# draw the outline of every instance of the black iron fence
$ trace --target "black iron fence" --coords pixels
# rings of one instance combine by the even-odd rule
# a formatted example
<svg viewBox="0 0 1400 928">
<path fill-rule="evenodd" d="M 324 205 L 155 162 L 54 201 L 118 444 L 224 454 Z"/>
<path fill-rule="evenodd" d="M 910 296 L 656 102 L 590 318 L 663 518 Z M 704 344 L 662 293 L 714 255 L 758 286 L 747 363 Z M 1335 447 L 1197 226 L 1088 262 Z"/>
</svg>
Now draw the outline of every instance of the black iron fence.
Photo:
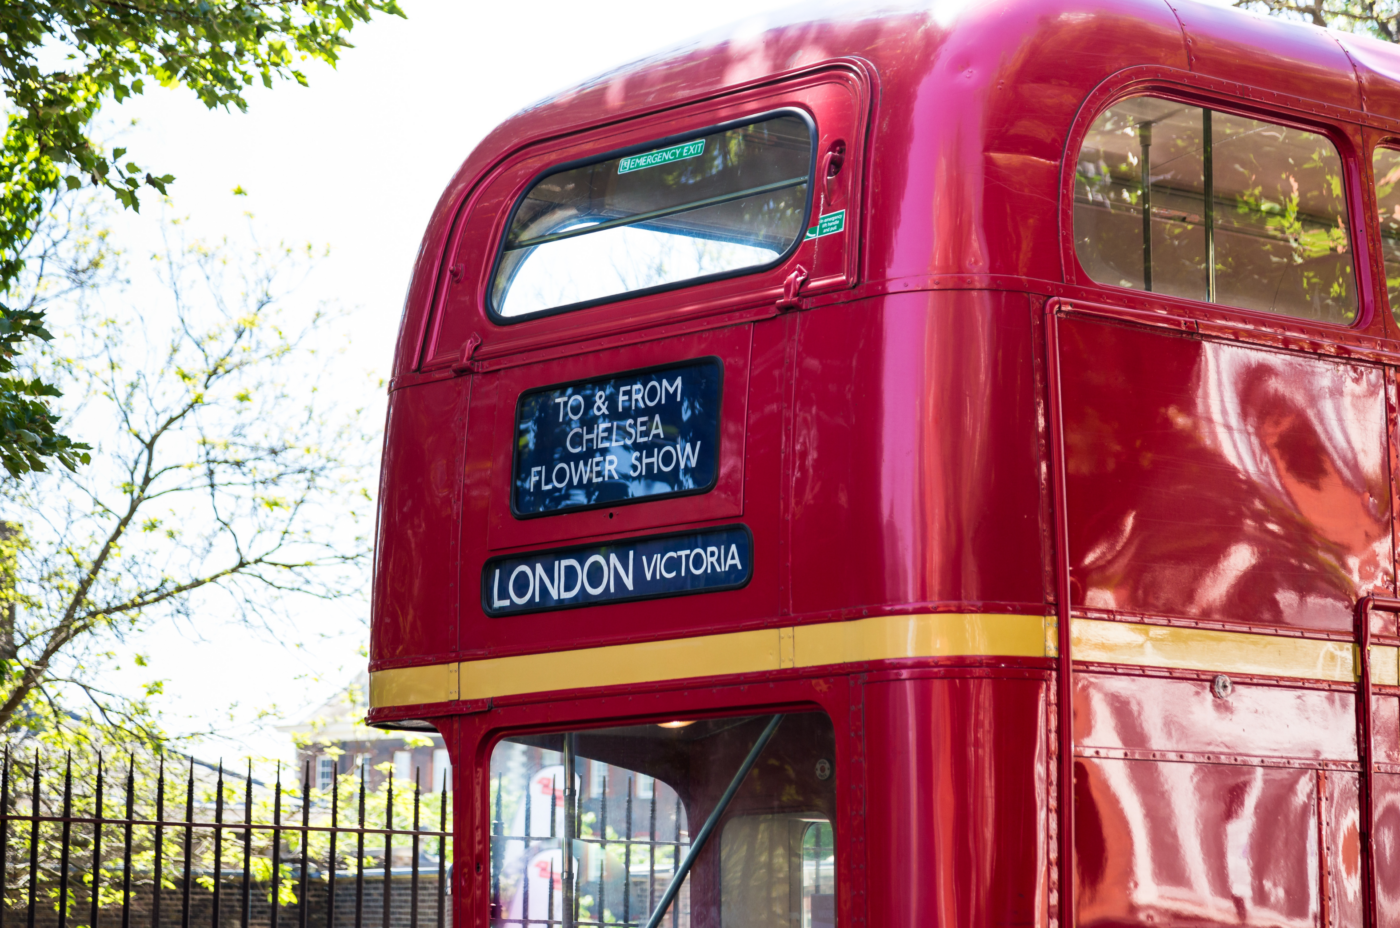
<svg viewBox="0 0 1400 928">
<path fill-rule="evenodd" d="M 445 781 L 437 796 L 402 783 L 397 794 L 391 777 L 380 790 L 367 790 L 364 770 L 341 772 L 338 762 L 327 789 L 313 789 L 309 763 L 299 785 L 284 786 L 279 770 L 271 787 L 254 779 L 251 764 L 245 776 L 218 769 L 198 776 L 193 762 L 181 775 L 168 778 L 163 758 L 155 761 L 153 772 L 131 757 L 115 772 L 97 759 L 90 769 L 68 757 L 60 774 L 37 756 L 20 758 L 5 753 L 0 771 L 0 928 L 224 928 L 449 928 L 450 800 Z"/>
</svg>

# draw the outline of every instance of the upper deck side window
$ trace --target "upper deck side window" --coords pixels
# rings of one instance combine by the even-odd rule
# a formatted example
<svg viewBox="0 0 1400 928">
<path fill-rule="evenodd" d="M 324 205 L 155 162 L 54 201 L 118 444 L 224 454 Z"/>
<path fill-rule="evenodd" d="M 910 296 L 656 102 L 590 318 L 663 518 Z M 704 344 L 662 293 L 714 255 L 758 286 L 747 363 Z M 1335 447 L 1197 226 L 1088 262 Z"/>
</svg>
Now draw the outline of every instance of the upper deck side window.
<svg viewBox="0 0 1400 928">
<path fill-rule="evenodd" d="M 784 113 L 687 137 L 662 140 L 619 156 L 559 170 L 535 181 L 515 208 L 492 280 L 491 307 L 498 319 L 511 320 L 585 306 L 621 296 L 772 266 L 800 241 L 807 220 L 813 163 L 813 125 L 797 112 Z"/>
<path fill-rule="evenodd" d="M 1336 324 L 1351 324 L 1357 319 L 1357 297 L 1341 158 L 1332 142 L 1319 133 L 1144 95 L 1119 102 L 1095 119 L 1079 151 L 1074 190 L 1074 233 L 1076 253 L 1085 272 L 1096 282 Z"/>
<path fill-rule="evenodd" d="M 1400 323 L 1400 151 L 1392 148 L 1377 148 L 1373 156 L 1373 167 L 1381 236 L 1380 246 L 1384 262 L 1386 285 L 1391 311 L 1396 321 Z"/>
</svg>

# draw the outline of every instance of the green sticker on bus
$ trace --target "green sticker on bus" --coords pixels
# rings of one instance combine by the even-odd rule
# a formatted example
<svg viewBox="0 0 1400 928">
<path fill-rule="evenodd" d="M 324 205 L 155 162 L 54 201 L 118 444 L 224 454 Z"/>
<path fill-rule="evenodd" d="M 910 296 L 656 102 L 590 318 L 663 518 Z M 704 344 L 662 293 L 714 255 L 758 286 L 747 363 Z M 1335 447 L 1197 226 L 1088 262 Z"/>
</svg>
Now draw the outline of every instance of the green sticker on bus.
<svg viewBox="0 0 1400 928">
<path fill-rule="evenodd" d="M 845 209 L 820 216 L 818 224 L 808 229 L 804 240 L 809 240 L 844 231 Z"/>
<path fill-rule="evenodd" d="M 700 139 L 645 153 L 625 157 L 619 160 L 618 174 L 623 174 L 655 166 L 700 156 L 704 152 L 706 139 Z"/>
</svg>

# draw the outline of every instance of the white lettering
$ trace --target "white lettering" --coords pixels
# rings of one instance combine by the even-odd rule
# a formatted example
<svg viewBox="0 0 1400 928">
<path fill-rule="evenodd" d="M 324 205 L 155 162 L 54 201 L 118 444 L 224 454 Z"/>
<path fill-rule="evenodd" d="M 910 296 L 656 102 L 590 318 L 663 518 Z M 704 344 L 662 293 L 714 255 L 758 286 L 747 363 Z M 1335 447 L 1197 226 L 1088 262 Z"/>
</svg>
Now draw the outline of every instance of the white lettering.
<svg viewBox="0 0 1400 928">
<path fill-rule="evenodd" d="M 591 480 L 592 472 L 592 466 L 590 461 L 578 461 L 574 462 L 570 462 L 568 466 L 570 476 L 573 484 L 587 483 Z"/>
<path fill-rule="evenodd" d="M 578 594 L 582 583 L 582 569 L 578 561 L 572 558 L 565 558 L 560 560 L 559 600 L 563 600 L 571 598 Z M 565 589 L 565 579 L 569 567 L 575 569 L 577 580 L 572 589 Z"/>
<path fill-rule="evenodd" d="M 643 396 L 646 406 L 649 407 L 656 405 L 660 402 L 661 392 L 660 386 L 658 382 L 654 380 L 646 385 L 645 391 Z M 657 393 L 655 399 L 652 398 L 652 388 L 656 388 Z"/>
<path fill-rule="evenodd" d="M 566 400 L 564 397 L 555 397 L 553 401 L 559 405 L 559 421 L 562 422 L 564 418 L 564 412 Z"/>
<path fill-rule="evenodd" d="M 615 456 L 609 455 L 606 460 L 605 465 L 605 479 L 616 480 L 618 476 L 617 473 L 617 460 Z"/>
<path fill-rule="evenodd" d="M 508 583 L 508 593 L 512 601 L 517 605 L 526 604 L 532 598 L 534 591 L 534 577 L 530 567 L 526 565 L 518 565 L 512 573 Z M 515 580 L 523 571 L 528 583 L 527 590 L 523 596 L 517 596 L 515 589 Z"/>
<path fill-rule="evenodd" d="M 556 561 L 554 567 L 554 577 L 553 582 L 545 572 L 542 564 L 538 562 L 535 564 L 534 581 L 535 601 L 539 603 L 539 598 L 547 587 L 551 598 L 557 600 L 558 578 L 558 562 Z"/>
<path fill-rule="evenodd" d="M 701 445 L 699 441 L 692 446 L 690 442 L 685 442 L 680 454 L 680 464 L 683 468 L 687 466 L 694 468 L 697 464 L 699 452 Z"/>
<path fill-rule="evenodd" d="M 681 562 L 681 576 L 686 576 L 687 556 L 690 552 L 690 549 L 683 549 L 676 553 Z"/>
<path fill-rule="evenodd" d="M 594 554 L 587 559 L 582 567 L 583 586 L 590 595 L 597 595 L 603 592 L 608 586 L 609 574 L 608 564 L 601 555 Z M 588 581 L 588 572 L 595 561 L 601 566 L 603 573 L 602 580 L 595 589 Z"/>
<path fill-rule="evenodd" d="M 584 429 L 576 427 L 570 431 L 566 437 L 566 446 L 569 451 L 575 453 L 581 453 L 584 449 L 581 437 L 579 447 L 575 448 L 573 444 L 573 439 L 576 433 L 582 436 Z"/>
<path fill-rule="evenodd" d="M 552 478 L 555 487 L 563 487 L 568 485 L 570 470 L 567 464 L 562 462 L 555 465 L 552 472 Z M 559 472 L 562 467 L 564 472 L 563 479 L 560 478 Z"/>
<path fill-rule="evenodd" d="M 543 471 L 543 466 L 531 466 L 529 489 L 532 492 L 535 488 L 536 483 Z"/>
<path fill-rule="evenodd" d="M 573 395 L 568 398 L 568 412 L 571 419 L 576 420 L 580 418 L 585 409 L 585 402 L 581 395 Z M 574 402 L 578 401 L 578 412 L 574 412 Z"/>
<path fill-rule="evenodd" d="M 674 552 L 667 552 L 660 560 L 659 568 L 662 576 L 666 578 L 671 578 L 675 576 L 675 572 L 666 572 L 666 561 L 670 558 L 678 555 Z"/>
<path fill-rule="evenodd" d="M 643 560 L 645 579 L 649 581 L 653 579 L 653 574 L 655 570 L 658 577 L 660 572 L 656 570 L 660 555 L 656 554 L 649 559 L 645 558 Z"/>
<path fill-rule="evenodd" d="M 649 432 L 648 439 L 663 436 L 663 432 L 659 414 L 654 417 L 650 433 Z"/>
<path fill-rule="evenodd" d="M 625 574 L 620 560 L 614 552 L 609 554 L 611 569 L 609 581 L 609 589 L 611 593 L 614 588 L 614 578 L 621 578 L 624 584 L 630 592 L 633 588 L 633 551 L 629 551 L 628 564 Z"/>
<path fill-rule="evenodd" d="M 661 402 L 665 404 L 667 393 L 673 390 L 675 394 L 676 399 L 679 400 L 681 395 L 681 377 L 678 375 L 672 384 L 667 384 L 664 378 L 661 382 L 662 387 L 661 396 Z"/>
<path fill-rule="evenodd" d="M 675 468 L 677 456 L 674 446 L 666 446 L 661 449 L 657 456 L 658 467 L 663 471 L 668 472 Z M 665 459 L 666 452 L 670 452 L 671 462 L 669 465 L 662 463 Z"/>
<path fill-rule="evenodd" d="M 729 551 L 728 556 L 724 565 L 724 570 L 728 570 L 731 565 L 738 567 L 742 570 L 742 566 L 737 553 L 737 545 L 732 544 Z"/>
<path fill-rule="evenodd" d="M 704 548 L 695 548 L 691 553 L 689 558 L 691 573 L 695 575 L 706 573 L 707 563 Z M 701 562 L 698 568 L 694 565 L 694 560 L 698 554 Z"/>
<path fill-rule="evenodd" d="M 499 579 L 500 571 L 497 567 L 494 572 L 492 594 L 492 608 L 497 609 L 509 605 L 509 601 L 501 599 L 499 595 Z"/>
<path fill-rule="evenodd" d="M 706 572 L 720 572 L 722 569 L 719 562 L 721 552 L 720 549 L 714 546 L 705 547 L 706 568 Z"/>
</svg>

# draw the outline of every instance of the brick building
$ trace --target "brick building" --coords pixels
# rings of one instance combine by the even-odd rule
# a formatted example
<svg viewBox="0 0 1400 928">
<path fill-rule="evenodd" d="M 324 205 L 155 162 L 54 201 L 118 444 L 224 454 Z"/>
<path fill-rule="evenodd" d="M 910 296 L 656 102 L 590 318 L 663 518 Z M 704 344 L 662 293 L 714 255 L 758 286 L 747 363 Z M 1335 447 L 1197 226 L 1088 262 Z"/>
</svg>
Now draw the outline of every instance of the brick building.
<svg viewBox="0 0 1400 928">
<path fill-rule="evenodd" d="M 452 790 L 450 761 L 442 737 L 434 733 L 394 732 L 375 729 L 363 724 L 367 708 L 368 674 L 362 672 L 345 688 L 299 722 L 277 727 L 291 736 L 296 745 L 298 771 L 310 762 L 314 788 L 327 789 L 335 772 L 356 773 L 365 765 L 368 784 L 372 789 L 382 784 L 387 772 L 391 772 L 397 783 L 413 784 L 416 773 L 424 791 Z"/>
</svg>

